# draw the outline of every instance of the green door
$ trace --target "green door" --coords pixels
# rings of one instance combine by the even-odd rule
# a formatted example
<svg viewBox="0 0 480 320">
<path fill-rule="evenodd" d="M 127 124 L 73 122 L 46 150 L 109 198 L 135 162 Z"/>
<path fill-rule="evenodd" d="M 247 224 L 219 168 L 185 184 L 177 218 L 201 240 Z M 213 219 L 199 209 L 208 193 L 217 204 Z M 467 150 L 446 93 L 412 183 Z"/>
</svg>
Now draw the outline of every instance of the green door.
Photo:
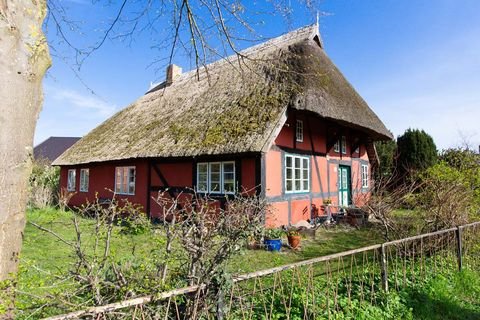
<svg viewBox="0 0 480 320">
<path fill-rule="evenodd" d="M 351 204 L 351 168 L 348 166 L 344 166 L 340 165 L 338 171 L 338 176 L 339 198 L 339 206 L 347 206 Z"/>
</svg>

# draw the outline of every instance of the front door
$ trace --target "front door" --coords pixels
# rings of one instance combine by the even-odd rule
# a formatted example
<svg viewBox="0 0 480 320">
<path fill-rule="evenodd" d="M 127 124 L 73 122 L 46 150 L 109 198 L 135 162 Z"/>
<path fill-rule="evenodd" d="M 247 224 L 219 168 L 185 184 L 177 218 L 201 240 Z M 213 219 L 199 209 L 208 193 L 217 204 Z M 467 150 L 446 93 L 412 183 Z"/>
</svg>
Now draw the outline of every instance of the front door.
<svg viewBox="0 0 480 320">
<path fill-rule="evenodd" d="M 351 204 L 351 167 L 347 166 L 340 165 L 339 168 L 338 172 L 339 200 L 339 206 L 347 206 Z"/>
</svg>

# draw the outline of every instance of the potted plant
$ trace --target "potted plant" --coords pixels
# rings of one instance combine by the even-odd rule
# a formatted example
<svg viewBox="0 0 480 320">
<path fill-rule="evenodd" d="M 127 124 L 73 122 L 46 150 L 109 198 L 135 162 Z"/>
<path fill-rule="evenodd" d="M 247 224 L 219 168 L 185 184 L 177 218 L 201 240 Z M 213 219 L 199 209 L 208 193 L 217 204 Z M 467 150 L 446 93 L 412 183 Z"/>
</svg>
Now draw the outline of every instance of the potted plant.
<svg viewBox="0 0 480 320">
<path fill-rule="evenodd" d="M 282 244 L 281 237 L 283 233 L 283 231 L 279 229 L 265 229 L 264 244 L 267 251 L 280 251 Z"/>
<path fill-rule="evenodd" d="M 289 245 L 292 249 L 295 249 L 300 245 L 301 239 L 300 233 L 297 230 L 293 229 L 288 231 L 287 232 L 287 237 Z"/>
</svg>

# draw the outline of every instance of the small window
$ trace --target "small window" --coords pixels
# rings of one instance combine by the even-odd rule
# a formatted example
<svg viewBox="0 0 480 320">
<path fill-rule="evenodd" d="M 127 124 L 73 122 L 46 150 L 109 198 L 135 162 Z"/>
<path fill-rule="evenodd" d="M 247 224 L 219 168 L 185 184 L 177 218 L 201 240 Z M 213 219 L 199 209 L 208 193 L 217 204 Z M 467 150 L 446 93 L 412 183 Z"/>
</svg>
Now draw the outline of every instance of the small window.
<svg viewBox="0 0 480 320">
<path fill-rule="evenodd" d="M 308 192 L 310 183 L 309 166 L 309 158 L 300 156 L 286 155 L 285 158 L 285 190 L 287 193 L 304 192 Z"/>
<path fill-rule="evenodd" d="M 196 188 L 197 192 L 217 194 L 231 194 L 235 193 L 235 162 L 231 161 L 226 162 L 197 163 L 197 181 Z"/>
<path fill-rule="evenodd" d="M 358 147 L 356 147 L 355 151 L 354 149 L 354 154 L 359 154 L 359 147 L 360 149 L 359 145 Z"/>
<path fill-rule="evenodd" d="M 368 188 L 369 184 L 368 167 L 368 165 L 362 164 L 361 169 L 362 187 L 363 188 Z"/>
<path fill-rule="evenodd" d="M 296 123 L 296 141 L 299 142 L 303 142 L 303 121 L 301 120 L 297 120 Z"/>
<path fill-rule="evenodd" d="M 81 169 L 80 172 L 80 186 L 79 188 L 80 192 L 88 192 L 89 180 L 89 169 Z"/>
<path fill-rule="evenodd" d="M 343 136 L 341 138 L 341 150 L 342 154 L 346 154 L 347 152 L 346 138 L 347 137 Z"/>
<path fill-rule="evenodd" d="M 134 166 L 130 166 L 128 167 L 116 167 L 115 178 L 115 192 L 118 194 L 126 194 L 131 195 L 135 194 L 135 172 L 136 170 Z"/>
<path fill-rule="evenodd" d="M 67 187 L 67 191 L 68 191 L 72 192 L 76 190 L 76 169 L 70 169 L 68 170 Z"/>
<path fill-rule="evenodd" d="M 340 151 L 340 142 L 341 141 L 337 140 L 334 145 L 334 152 L 335 152 L 339 153 Z"/>
</svg>

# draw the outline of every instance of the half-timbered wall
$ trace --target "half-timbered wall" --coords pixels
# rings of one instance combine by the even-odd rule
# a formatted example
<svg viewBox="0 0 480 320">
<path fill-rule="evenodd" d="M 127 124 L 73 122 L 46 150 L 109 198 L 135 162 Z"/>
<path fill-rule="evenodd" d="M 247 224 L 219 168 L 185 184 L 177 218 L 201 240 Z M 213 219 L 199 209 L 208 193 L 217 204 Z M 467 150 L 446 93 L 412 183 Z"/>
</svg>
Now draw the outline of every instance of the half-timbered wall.
<svg viewBox="0 0 480 320">
<path fill-rule="evenodd" d="M 287 120 L 269 151 L 265 155 L 266 188 L 265 194 L 271 205 L 272 211 L 267 217 L 267 225 L 274 226 L 286 225 L 298 222 L 300 220 L 309 220 L 318 215 L 324 215 L 323 199 L 331 199 L 334 206 L 339 204 L 338 189 L 338 170 L 340 164 L 350 167 L 351 173 L 351 201 L 360 207 L 368 196 L 368 188 L 362 188 L 361 171 L 361 164 L 367 165 L 370 171 L 369 160 L 364 142 L 366 138 L 363 134 L 335 123 L 324 120 L 308 112 L 296 112 L 290 109 Z M 285 189 L 285 155 L 297 155 L 309 158 L 309 175 L 310 179 L 309 192 L 288 193 Z M 335 152 L 333 143 L 342 137 L 346 136 L 346 153 Z M 303 124 L 303 141 L 297 141 L 295 132 L 297 120 L 301 120 Z M 353 148 L 358 147 L 358 152 L 354 152 Z"/>
</svg>

